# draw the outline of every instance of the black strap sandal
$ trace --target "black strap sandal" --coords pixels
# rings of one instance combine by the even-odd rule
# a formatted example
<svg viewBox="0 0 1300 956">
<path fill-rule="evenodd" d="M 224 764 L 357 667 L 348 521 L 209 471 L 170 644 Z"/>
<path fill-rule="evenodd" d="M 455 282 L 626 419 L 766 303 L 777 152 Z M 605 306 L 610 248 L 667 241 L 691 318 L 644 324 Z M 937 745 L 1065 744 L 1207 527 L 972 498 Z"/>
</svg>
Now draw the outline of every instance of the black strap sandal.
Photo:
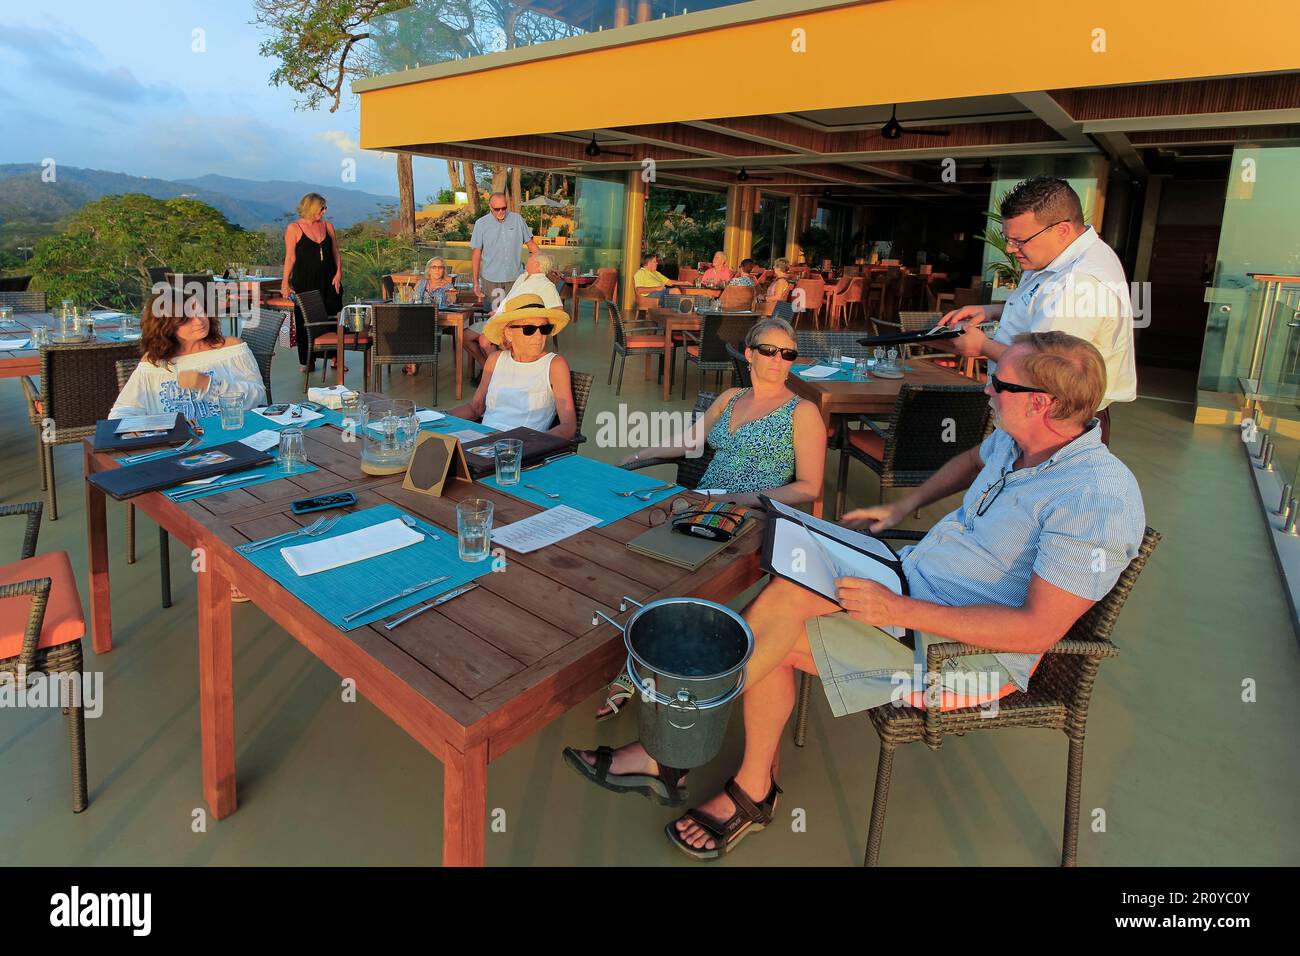
<svg viewBox="0 0 1300 956">
<path fill-rule="evenodd" d="M 729 819 L 720 821 L 696 809 L 688 810 L 681 819 L 666 825 L 666 832 L 671 842 L 688 855 L 697 860 L 716 860 L 730 852 L 749 833 L 763 830 L 772 822 L 778 794 L 783 793 L 773 778 L 771 788 L 761 804 L 756 804 L 732 777 L 723 788 L 737 809 Z M 682 837 L 676 823 L 684 819 L 691 820 L 703 829 L 716 845 L 712 849 L 693 846 Z"/>
<path fill-rule="evenodd" d="M 638 793 L 663 806 L 675 807 L 684 805 L 690 798 L 683 781 L 687 771 L 661 766 L 657 774 L 609 774 L 614 752 L 609 746 L 602 746 L 595 749 L 596 761 L 594 765 L 588 764 L 576 748 L 566 747 L 563 752 L 564 760 L 573 768 L 596 785 L 615 793 Z"/>
</svg>

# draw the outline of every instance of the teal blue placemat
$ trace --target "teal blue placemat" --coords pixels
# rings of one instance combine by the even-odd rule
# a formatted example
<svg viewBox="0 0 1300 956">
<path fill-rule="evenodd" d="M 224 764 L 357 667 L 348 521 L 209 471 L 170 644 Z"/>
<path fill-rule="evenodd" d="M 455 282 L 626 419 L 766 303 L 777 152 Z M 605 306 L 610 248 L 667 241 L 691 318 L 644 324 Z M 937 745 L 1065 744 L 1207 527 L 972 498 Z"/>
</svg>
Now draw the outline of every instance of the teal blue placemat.
<svg viewBox="0 0 1300 956">
<path fill-rule="evenodd" d="M 261 416 L 246 412 L 243 425 L 240 429 L 222 430 L 220 418 L 216 416 L 200 419 L 198 423 L 205 430 L 198 444 L 187 450 L 189 452 L 222 444 L 232 441 L 239 441 L 263 430 L 279 431 L 286 427 L 269 421 Z M 151 454 L 149 459 L 137 458 L 132 464 L 165 457 L 176 454 L 176 449 L 164 449 Z M 326 424 L 326 418 L 312 420 L 309 424 L 301 426 L 305 430 L 320 425 Z M 124 455 L 116 459 L 120 465 L 124 458 L 133 458 L 133 455 Z M 140 451 L 140 456 L 149 453 Z"/>
<path fill-rule="evenodd" d="M 374 558 L 308 576 L 298 576 L 282 557 L 280 546 L 273 546 L 242 556 L 344 632 L 394 615 L 446 591 L 467 583 L 491 571 L 492 559 L 466 563 L 459 559 L 456 533 L 433 527 L 417 518 L 426 537 L 424 541 Z M 324 540 L 398 518 L 403 512 L 390 503 L 346 514 L 326 535 L 314 538 L 298 538 L 287 543 L 285 547 Z M 446 574 L 446 580 L 345 623 L 343 616 L 419 582 Z M 435 541 L 428 535 L 431 529 L 441 540 Z"/>
<path fill-rule="evenodd" d="M 837 371 L 833 374 L 828 376 L 812 378 L 806 378 L 801 374 L 805 370 L 819 364 L 831 367 L 829 362 L 824 363 L 811 363 L 792 366 L 791 371 L 803 380 L 812 382 L 829 381 L 851 381 L 851 375 L 842 368 Z"/>
<path fill-rule="evenodd" d="M 499 486 L 494 475 L 482 479 L 482 483 L 546 509 L 562 504 L 602 519 L 599 526 L 604 526 L 655 504 L 684 490 L 679 485 L 655 494 L 647 501 L 616 495 L 613 490 L 624 491 L 650 489 L 665 482 L 645 474 L 626 470 L 579 455 L 573 455 L 544 466 L 522 472 L 519 485 Z M 523 486 L 532 484 L 562 497 L 554 500 L 537 491 Z"/>
<path fill-rule="evenodd" d="M 422 425 L 421 431 L 439 431 L 446 432 L 467 429 L 484 434 L 490 434 L 496 431 L 479 423 L 451 416 L 445 416 L 442 418 Z M 326 409 L 323 413 L 326 421 L 340 428 L 345 428 L 343 411 Z"/>
<path fill-rule="evenodd" d="M 317 466 L 309 464 L 305 465 L 286 475 L 280 472 L 278 460 L 265 465 L 226 474 L 218 478 L 214 484 L 237 478 L 244 479 L 256 475 L 258 480 L 250 480 L 229 488 L 210 487 L 201 492 L 197 492 L 184 498 L 186 502 L 230 490 L 246 489 L 267 482 L 308 473 L 318 470 Z M 163 491 L 169 498 L 174 498 L 177 493 L 190 491 L 200 486 L 177 486 Z"/>
</svg>

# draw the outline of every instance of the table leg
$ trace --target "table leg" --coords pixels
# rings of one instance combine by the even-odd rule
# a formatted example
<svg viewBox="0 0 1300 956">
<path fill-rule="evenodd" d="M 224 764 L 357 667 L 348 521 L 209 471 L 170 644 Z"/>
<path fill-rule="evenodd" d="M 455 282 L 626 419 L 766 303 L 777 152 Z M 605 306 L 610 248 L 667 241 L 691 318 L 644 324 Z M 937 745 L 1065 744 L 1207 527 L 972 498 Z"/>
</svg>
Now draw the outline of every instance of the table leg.
<svg viewBox="0 0 1300 956">
<path fill-rule="evenodd" d="M 455 330 L 454 338 L 455 342 L 455 396 L 458 401 L 462 400 L 463 366 L 464 351 L 463 346 L 463 337 L 465 326 L 465 319 L 462 315 L 460 322 L 454 326 Z"/>
<path fill-rule="evenodd" d="M 571 302 L 572 320 L 573 324 L 576 328 L 579 316 L 579 300 L 578 296 L 579 286 L 576 282 L 573 285 Z"/>
<path fill-rule="evenodd" d="M 820 489 L 817 497 L 811 504 L 811 514 L 815 517 L 820 518 L 824 516 L 824 480 L 822 489 Z M 824 429 L 823 434 L 825 434 L 829 431 L 833 417 L 824 405 L 819 405 L 819 411 L 821 415 Z"/>
<path fill-rule="evenodd" d="M 97 655 L 112 651 L 112 637 L 110 587 L 106 517 L 106 495 L 89 481 L 85 481 L 91 610 L 92 646 Z M 83 451 L 83 474 L 88 476 L 94 473 L 92 454 L 87 446 Z"/>
<path fill-rule="evenodd" d="M 341 386 L 345 384 L 344 341 L 344 328 L 341 321 L 338 325 L 336 335 L 337 346 L 336 351 L 336 376 L 337 384 Z"/>
<path fill-rule="evenodd" d="M 464 754 L 448 744 L 444 766 L 443 824 L 443 866 L 480 866 L 484 865 L 486 820 L 487 743 L 483 741 L 474 745 Z"/>
<path fill-rule="evenodd" d="M 664 367 L 663 386 L 663 400 L 668 401 L 671 387 L 672 355 L 672 337 L 673 331 L 669 323 L 665 323 L 665 334 L 663 356 Z"/>
<path fill-rule="evenodd" d="M 230 583 L 211 566 L 198 574 L 198 631 L 202 770 L 204 798 L 216 820 L 234 813 L 237 806 L 234 731 L 231 606 Z"/>
</svg>

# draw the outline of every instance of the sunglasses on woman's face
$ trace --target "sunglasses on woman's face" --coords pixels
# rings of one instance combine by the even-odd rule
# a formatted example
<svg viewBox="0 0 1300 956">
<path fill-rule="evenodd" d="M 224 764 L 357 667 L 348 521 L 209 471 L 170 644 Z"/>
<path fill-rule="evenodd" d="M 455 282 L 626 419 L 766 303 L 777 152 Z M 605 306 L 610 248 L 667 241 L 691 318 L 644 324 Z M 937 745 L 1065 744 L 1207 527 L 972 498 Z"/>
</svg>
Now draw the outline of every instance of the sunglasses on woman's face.
<svg viewBox="0 0 1300 956">
<path fill-rule="evenodd" d="M 1006 382 L 999 379 L 995 374 L 991 374 L 990 378 L 995 392 L 1029 393 L 1052 394 L 1044 389 Z"/>
<path fill-rule="evenodd" d="M 753 349 L 763 356 L 771 358 L 779 354 L 782 359 L 788 362 L 794 362 L 798 357 L 798 349 L 783 348 L 770 344 L 763 343 L 753 346 Z"/>
<path fill-rule="evenodd" d="M 530 324 L 518 325 L 512 325 L 507 328 L 522 332 L 526 336 L 531 336 L 539 331 L 544 335 L 549 335 L 553 332 L 555 328 L 554 324 L 549 322 L 541 325 Z"/>
</svg>

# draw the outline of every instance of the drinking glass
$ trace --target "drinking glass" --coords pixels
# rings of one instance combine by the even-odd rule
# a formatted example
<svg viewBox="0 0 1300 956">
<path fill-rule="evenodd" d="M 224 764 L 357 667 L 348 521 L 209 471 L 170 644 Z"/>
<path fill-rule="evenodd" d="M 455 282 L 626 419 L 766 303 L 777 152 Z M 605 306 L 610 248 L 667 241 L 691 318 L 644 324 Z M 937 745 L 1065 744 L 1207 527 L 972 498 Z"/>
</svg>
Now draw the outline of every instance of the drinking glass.
<svg viewBox="0 0 1300 956">
<path fill-rule="evenodd" d="M 466 499 L 456 505 L 459 556 L 461 560 L 475 562 L 484 560 L 490 556 L 490 540 L 493 511 L 493 502 L 482 499 Z"/>
<path fill-rule="evenodd" d="M 837 347 L 831 347 L 829 355 L 829 364 L 833 367 L 838 368 L 841 363 L 841 350 Z"/>
<path fill-rule="evenodd" d="M 496 477 L 498 484 L 504 486 L 517 484 L 520 480 L 523 442 L 518 439 L 505 439 L 495 443 L 495 461 Z"/>
<path fill-rule="evenodd" d="M 294 426 L 284 428 L 280 433 L 278 455 L 279 469 L 282 474 L 292 474 L 307 464 L 303 433 L 303 429 Z"/>
<path fill-rule="evenodd" d="M 126 313 L 121 320 L 119 326 L 119 336 L 123 341 L 140 339 L 141 335 L 141 331 L 137 328 L 134 316 Z"/>
<path fill-rule="evenodd" d="M 871 365 L 879 366 L 882 365 L 885 357 L 885 348 L 877 346 L 873 351 L 873 359 Z"/>
<path fill-rule="evenodd" d="M 75 314 L 75 307 L 72 299 L 65 298 L 61 300 L 60 311 L 60 316 L 65 318 L 71 313 Z"/>
<path fill-rule="evenodd" d="M 12 324 L 13 316 L 13 308 L 10 306 L 0 306 L 0 326 L 7 326 Z"/>
<path fill-rule="evenodd" d="M 887 353 L 886 358 L 886 362 L 887 368 L 891 371 L 899 371 L 899 364 L 898 360 L 899 354 L 898 350 L 894 348 L 890 348 Z"/>
<path fill-rule="evenodd" d="M 862 357 L 856 360 L 853 370 L 853 380 L 859 382 L 865 382 L 869 380 L 868 365 L 868 358 Z"/>
<path fill-rule="evenodd" d="M 31 329 L 30 344 L 31 348 L 38 350 L 49 345 L 49 327 L 43 324 L 33 325 Z"/>
<path fill-rule="evenodd" d="M 245 392 L 242 386 L 237 383 L 232 383 L 217 391 L 217 401 L 220 414 L 222 430 L 237 430 L 243 427 L 245 408 Z"/>
</svg>

